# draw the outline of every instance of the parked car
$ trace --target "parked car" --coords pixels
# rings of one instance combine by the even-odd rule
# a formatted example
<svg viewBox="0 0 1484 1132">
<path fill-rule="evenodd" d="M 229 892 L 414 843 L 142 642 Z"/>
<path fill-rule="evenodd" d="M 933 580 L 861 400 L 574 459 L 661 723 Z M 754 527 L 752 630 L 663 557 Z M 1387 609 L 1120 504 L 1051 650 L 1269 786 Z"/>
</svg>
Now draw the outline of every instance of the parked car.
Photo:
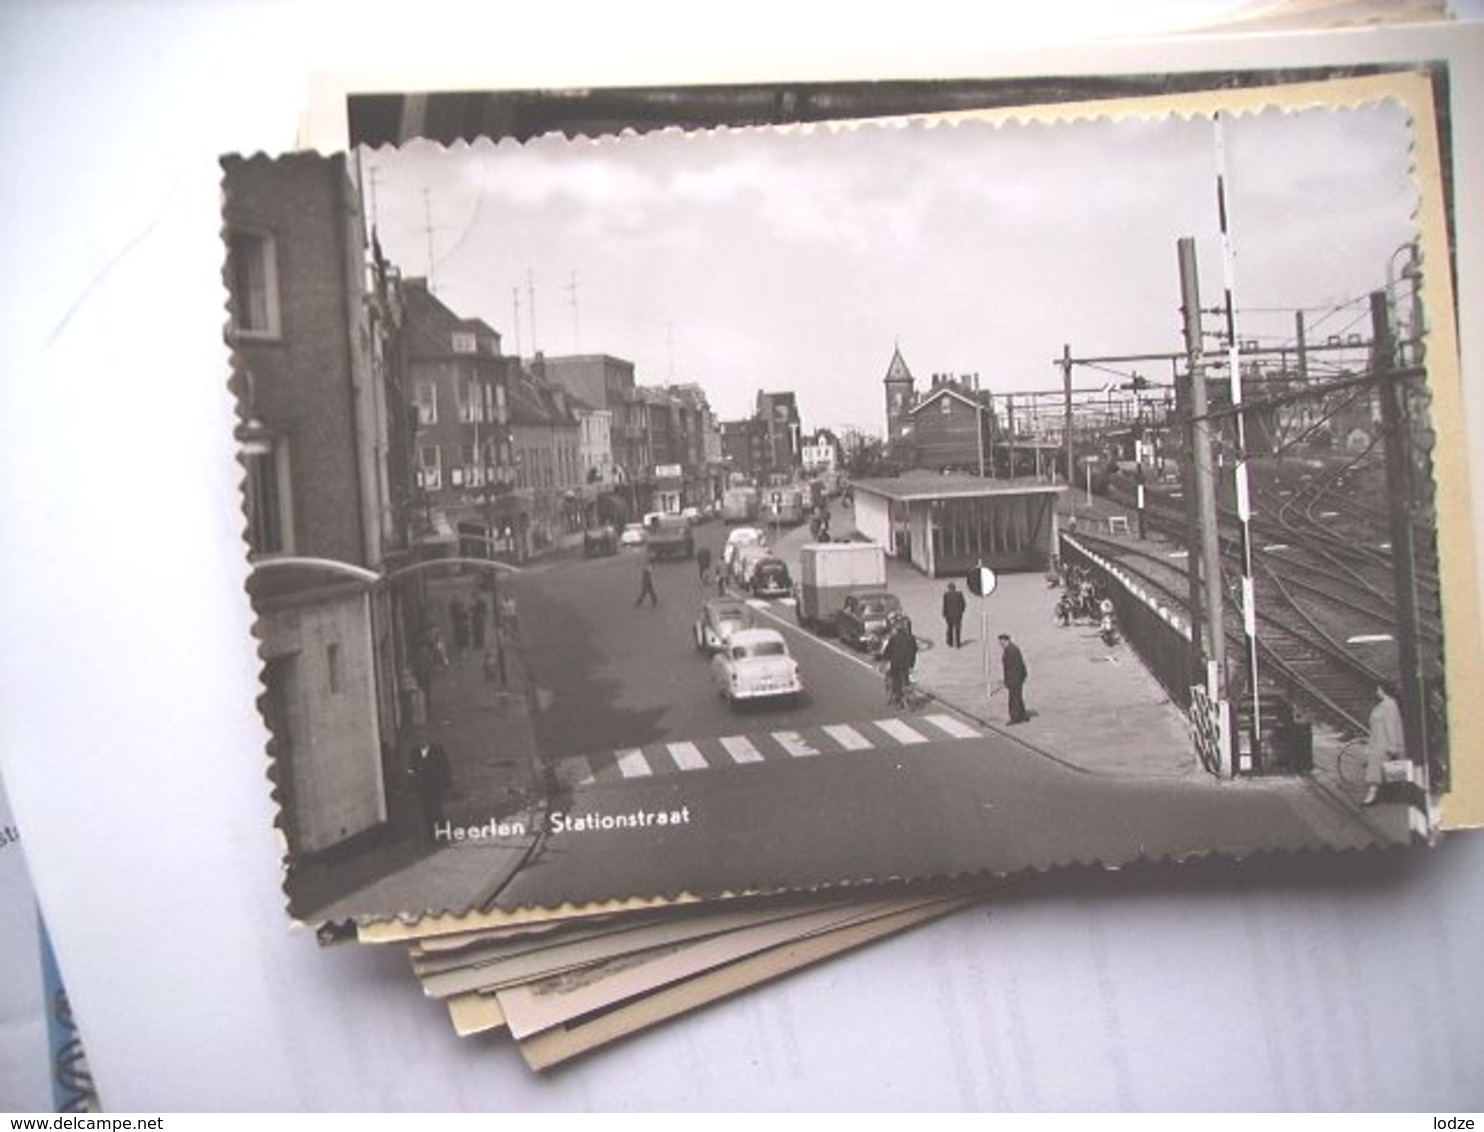
<svg viewBox="0 0 1484 1132">
<path fill-rule="evenodd" d="M 752 627 L 753 621 L 752 611 L 744 602 L 737 599 L 720 597 L 708 600 L 703 604 L 693 628 L 696 649 L 712 655 L 726 646 L 732 634 L 738 630 Z"/>
<path fill-rule="evenodd" d="M 797 662 L 791 657 L 782 634 L 771 628 L 736 629 L 730 636 L 725 647 L 712 658 L 712 670 L 720 693 L 733 705 L 763 699 L 795 698 L 802 694 L 803 686 Z"/>
<path fill-rule="evenodd" d="M 775 556 L 766 545 L 760 543 L 738 547 L 735 553 L 730 573 L 733 582 L 742 589 L 752 591 L 754 572 L 758 564 Z"/>
<path fill-rule="evenodd" d="M 766 545 L 766 534 L 761 528 L 740 525 L 729 532 L 722 552 L 722 564 L 730 573 L 740 549 L 746 546 Z"/>
<path fill-rule="evenodd" d="M 647 539 L 643 526 L 636 523 L 631 523 L 626 526 L 619 538 L 619 545 L 624 548 L 641 548 L 645 546 Z"/>
<path fill-rule="evenodd" d="M 616 554 L 618 550 L 618 536 L 612 526 L 603 525 L 585 530 L 583 538 L 583 549 L 584 557 L 608 556 Z"/>
<path fill-rule="evenodd" d="M 694 506 L 683 507 L 680 513 L 682 517 L 692 526 L 698 525 L 703 522 L 705 517 L 701 508 Z"/>
<path fill-rule="evenodd" d="M 840 640 L 854 648 L 865 650 L 886 631 L 888 620 L 902 609 L 899 597 L 884 590 L 848 594 L 835 620 Z"/>
<path fill-rule="evenodd" d="M 783 597 L 791 594 L 793 583 L 786 563 L 778 557 L 770 556 L 761 559 L 753 565 L 750 585 L 753 594 L 759 597 Z"/>
</svg>

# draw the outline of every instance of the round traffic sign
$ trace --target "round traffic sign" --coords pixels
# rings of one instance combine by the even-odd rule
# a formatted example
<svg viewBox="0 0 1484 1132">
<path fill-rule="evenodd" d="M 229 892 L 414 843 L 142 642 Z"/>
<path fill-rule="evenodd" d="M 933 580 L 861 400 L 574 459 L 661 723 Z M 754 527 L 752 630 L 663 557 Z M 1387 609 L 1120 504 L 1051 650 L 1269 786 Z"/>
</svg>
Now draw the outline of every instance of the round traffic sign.
<svg viewBox="0 0 1484 1132">
<path fill-rule="evenodd" d="M 994 571 L 987 567 L 977 566 L 968 571 L 966 577 L 966 583 L 970 592 L 977 596 L 989 596 L 994 590 L 997 584 L 997 579 Z"/>
</svg>

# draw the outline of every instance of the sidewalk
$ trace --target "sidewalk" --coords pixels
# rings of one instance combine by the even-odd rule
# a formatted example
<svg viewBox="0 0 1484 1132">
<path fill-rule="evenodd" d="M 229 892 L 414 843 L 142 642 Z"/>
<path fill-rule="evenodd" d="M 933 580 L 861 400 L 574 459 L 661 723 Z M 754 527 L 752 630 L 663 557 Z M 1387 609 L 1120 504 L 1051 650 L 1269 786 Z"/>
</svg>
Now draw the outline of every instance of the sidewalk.
<svg viewBox="0 0 1484 1132">
<path fill-rule="evenodd" d="M 887 559 L 887 588 L 899 597 L 918 637 L 932 643 L 918 654 L 917 686 L 948 706 L 1063 763 L 1089 772 L 1148 778 L 1203 777 L 1195 756 L 1184 711 L 1168 697 L 1126 642 L 1107 648 L 1092 625 L 1057 626 L 1053 612 L 1058 594 L 1039 573 L 1001 574 L 994 593 L 985 599 L 968 594 L 963 577 L 931 579 L 901 560 Z M 996 636 L 1008 632 L 1024 653 L 1029 673 L 1025 695 L 1032 719 L 1010 728 L 1005 691 L 990 696 L 987 688 L 1000 680 L 1000 649 Z M 940 602 L 950 580 L 968 596 L 961 649 L 947 647 Z M 777 547 L 797 573 L 798 548 L 811 539 L 806 526 L 783 534 Z M 836 538 L 854 533 L 852 512 L 835 505 L 830 521 Z"/>
<path fill-rule="evenodd" d="M 492 821 L 520 821 L 533 784 L 538 756 L 526 673 L 520 658 L 518 638 L 505 641 L 503 683 L 496 663 L 487 673 L 484 656 L 471 649 L 462 659 L 450 649 L 449 666 L 434 677 L 426 723 L 405 725 L 387 771 L 390 838 L 344 863 L 306 866 L 305 890 L 348 893 L 317 906 L 311 891 L 295 904 L 309 910 L 305 918 L 332 923 L 401 908 L 410 914 L 450 910 L 463 911 L 485 904 L 524 863 L 533 840 L 528 819 L 526 835 L 434 844 L 425 832 L 406 770 L 411 749 L 422 740 L 443 745 L 451 764 L 452 790 L 443 811 L 446 821 L 456 828 L 484 826 Z M 430 612 L 433 622 L 447 633 L 447 605 L 455 593 L 467 597 L 474 583 L 468 575 L 429 581 Z M 492 651 L 496 640 L 491 629 L 485 644 Z M 368 879 L 357 887 L 358 874 Z"/>
</svg>

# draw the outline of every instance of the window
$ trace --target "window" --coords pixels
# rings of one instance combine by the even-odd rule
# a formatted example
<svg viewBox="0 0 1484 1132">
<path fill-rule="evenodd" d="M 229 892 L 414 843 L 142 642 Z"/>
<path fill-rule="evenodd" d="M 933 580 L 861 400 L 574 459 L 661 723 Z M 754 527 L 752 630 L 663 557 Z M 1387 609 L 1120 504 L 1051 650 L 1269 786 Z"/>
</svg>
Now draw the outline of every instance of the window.
<svg viewBox="0 0 1484 1132">
<path fill-rule="evenodd" d="M 949 397 L 944 397 L 940 399 L 940 411 L 942 415 L 949 415 L 952 411 L 952 406 Z"/>
<path fill-rule="evenodd" d="M 455 353 L 471 354 L 476 352 L 476 337 L 472 332 L 452 332 L 452 348 Z"/>
<path fill-rule="evenodd" d="M 424 445 L 419 448 L 419 476 L 420 486 L 427 490 L 440 490 L 442 486 L 441 453 L 437 445 Z"/>
<path fill-rule="evenodd" d="M 466 443 L 460 445 L 460 462 L 462 466 L 462 480 L 464 486 L 479 486 L 482 481 L 482 475 L 476 447 L 473 443 Z"/>
<path fill-rule="evenodd" d="M 482 401 L 481 386 L 473 379 L 459 381 L 457 389 L 459 418 L 460 422 L 465 424 L 482 422 L 485 418 Z"/>
<path fill-rule="evenodd" d="M 246 336 L 275 337 L 280 334 L 275 246 L 271 236 L 261 233 L 238 231 L 229 236 L 229 272 L 232 300 L 232 326 L 237 334 Z"/>
<path fill-rule="evenodd" d="M 414 404 L 417 411 L 419 426 L 437 424 L 437 386 L 431 382 L 417 382 L 415 389 L 415 397 Z"/>
<path fill-rule="evenodd" d="M 243 446 L 246 474 L 244 491 L 248 541 L 252 553 L 258 555 L 292 553 L 291 516 L 287 444 L 282 440 L 274 438 L 256 438 Z"/>
</svg>

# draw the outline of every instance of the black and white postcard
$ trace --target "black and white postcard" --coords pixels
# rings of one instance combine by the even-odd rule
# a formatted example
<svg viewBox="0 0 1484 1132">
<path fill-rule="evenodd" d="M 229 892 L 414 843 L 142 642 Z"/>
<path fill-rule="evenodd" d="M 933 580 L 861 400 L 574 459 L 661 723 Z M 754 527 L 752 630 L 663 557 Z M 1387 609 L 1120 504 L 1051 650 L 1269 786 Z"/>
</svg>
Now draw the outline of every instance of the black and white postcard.
<svg viewBox="0 0 1484 1132">
<path fill-rule="evenodd" d="M 1448 675 L 1476 670 L 1475 617 L 1466 491 L 1442 138 L 1427 71 L 1263 89 L 878 121 L 401 145 L 223 159 L 225 267 L 248 559 L 290 913 L 306 923 L 399 921 L 434 913 L 510 918 L 582 906 L 613 907 L 1221 855 L 1409 846 L 1478 820 L 1477 710 Z"/>
</svg>

